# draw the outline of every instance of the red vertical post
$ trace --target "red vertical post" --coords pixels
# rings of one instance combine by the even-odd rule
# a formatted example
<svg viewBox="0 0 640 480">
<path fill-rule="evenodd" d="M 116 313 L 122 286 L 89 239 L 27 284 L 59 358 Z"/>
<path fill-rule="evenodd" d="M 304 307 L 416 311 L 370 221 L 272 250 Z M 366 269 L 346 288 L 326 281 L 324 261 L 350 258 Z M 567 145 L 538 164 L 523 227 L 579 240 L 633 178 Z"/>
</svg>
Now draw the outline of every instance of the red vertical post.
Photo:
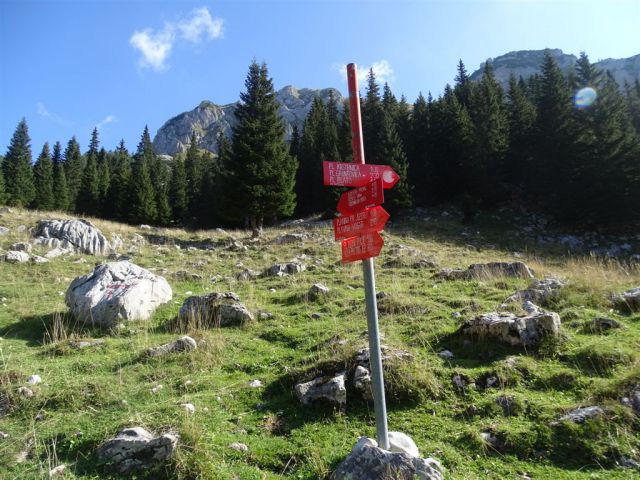
<svg viewBox="0 0 640 480">
<path fill-rule="evenodd" d="M 353 163 L 357 163 L 364 164 L 365 162 L 363 142 L 359 92 L 357 73 L 357 66 L 353 63 L 347 64 L 347 70 L 350 110 L 350 115 L 352 134 Z"/>
</svg>

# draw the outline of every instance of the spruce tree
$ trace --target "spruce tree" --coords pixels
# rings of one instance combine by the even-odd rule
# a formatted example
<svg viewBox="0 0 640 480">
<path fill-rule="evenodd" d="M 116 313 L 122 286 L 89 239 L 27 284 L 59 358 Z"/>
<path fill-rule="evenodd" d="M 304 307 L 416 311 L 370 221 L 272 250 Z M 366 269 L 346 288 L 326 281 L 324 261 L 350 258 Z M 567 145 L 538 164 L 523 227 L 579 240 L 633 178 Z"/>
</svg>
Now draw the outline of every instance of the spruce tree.
<svg viewBox="0 0 640 480">
<path fill-rule="evenodd" d="M 112 158 L 112 166 L 110 169 L 111 176 L 105 204 L 105 213 L 108 218 L 112 218 L 123 221 L 129 220 L 131 217 L 129 213 L 130 203 L 130 193 L 129 189 L 131 184 L 131 158 L 125 146 L 124 140 L 121 140 Z"/>
<path fill-rule="evenodd" d="M 36 209 L 43 210 L 51 210 L 55 208 L 54 189 L 54 183 L 53 164 L 50 153 L 48 142 L 45 142 L 42 151 L 37 160 L 33 168 L 35 189 L 36 195 L 33 205 Z"/>
<path fill-rule="evenodd" d="M 6 201 L 5 186 L 3 168 L 3 163 L 4 159 L 1 155 L 0 158 L 0 205 L 3 205 Z"/>
<path fill-rule="evenodd" d="M 62 155 L 62 148 L 60 142 L 58 141 L 54 144 L 52 157 L 53 167 L 53 181 L 54 203 L 54 209 L 61 211 L 67 211 L 69 208 L 69 193 L 68 188 Z"/>
<path fill-rule="evenodd" d="M 24 117 L 19 123 L 13 135 L 4 160 L 2 163 L 5 183 L 5 193 L 8 205 L 28 207 L 35 198 L 35 191 L 32 167 L 32 157 L 27 123 Z"/>
<path fill-rule="evenodd" d="M 367 78 L 367 84 L 366 95 L 361 107 L 362 113 L 362 125 L 365 156 L 366 163 L 385 163 L 385 159 L 380 156 L 379 145 L 381 137 L 382 124 L 384 120 L 384 112 L 377 82 L 373 69 L 370 69 Z"/>
<path fill-rule="evenodd" d="M 509 149 L 505 169 L 507 181 L 522 188 L 528 184 L 528 172 L 533 171 L 534 135 L 534 128 L 536 117 L 535 105 L 527 96 L 523 83 L 517 81 L 512 73 L 509 80 L 509 85 L 507 111 L 509 128 Z"/>
<path fill-rule="evenodd" d="M 97 128 L 94 127 L 86 156 L 86 161 L 82 176 L 80 187 L 76 201 L 76 212 L 85 215 L 90 215 L 97 216 L 100 212 L 100 187 L 98 173 L 98 167 L 99 141 Z"/>
<path fill-rule="evenodd" d="M 172 212 L 173 220 L 178 223 L 183 225 L 186 224 L 189 219 L 189 209 L 187 191 L 187 182 L 185 165 L 184 160 L 178 158 L 174 160 L 169 191 L 169 196 L 172 208 Z"/>
<path fill-rule="evenodd" d="M 110 177 L 111 177 L 109 165 L 109 155 L 103 147 L 98 154 L 97 166 L 98 176 L 98 197 L 99 211 L 101 215 L 106 215 L 107 211 L 106 202 L 110 184 Z"/>
<path fill-rule="evenodd" d="M 65 149 L 64 156 L 64 162 L 65 174 L 67 181 L 69 196 L 69 209 L 74 210 L 83 175 L 84 167 L 84 160 L 81 154 L 79 145 L 74 135 L 69 141 Z"/>
<path fill-rule="evenodd" d="M 380 152 L 382 156 L 386 161 L 400 177 L 400 179 L 393 188 L 385 193 L 385 207 L 392 213 L 404 208 L 410 208 L 413 204 L 413 186 L 409 183 L 408 174 L 408 163 L 401 140 L 395 127 L 394 119 L 391 112 L 385 112 L 383 119 L 380 142 Z"/>
<path fill-rule="evenodd" d="M 131 199 L 130 200 L 129 217 L 133 223 L 155 223 L 157 216 L 157 210 L 154 187 L 151 181 L 150 169 L 151 167 L 153 152 L 147 125 L 146 125 L 134 158 L 130 186 Z"/>
<path fill-rule="evenodd" d="M 382 106 L 383 110 L 388 114 L 391 115 L 391 119 L 395 122 L 397 113 L 398 102 L 387 82 L 383 85 Z M 388 119 L 383 118 L 383 122 Z"/>
<path fill-rule="evenodd" d="M 340 159 L 340 161 L 347 162 L 352 162 L 352 136 L 350 114 L 350 107 L 348 99 L 343 100 L 343 107 L 337 132 L 337 147 Z"/>
<path fill-rule="evenodd" d="M 294 124 L 292 128 L 292 133 L 290 142 L 289 147 L 289 155 L 297 159 L 300 147 L 300 140 L 301 142 L 300 134 L 298 126 Z"/>
<path fill-rule="evenodd" d="M 434 173 L 429 168 L 430 151 L 431 149 L 429 142 L 431 135 L 431 106 L 426 100 L 421 92 L 413 105 L 413 110 L 410 122 L 410 135 L 408 136 L 407 153 L 409 161 L 408 178 L 409 183 L 415 187 L 415 202 L 421 205 L 427 204 L 433 196 L 434 191 L 429 186 L 433 180 L 427 176 Z"/>
<path fill-rule="evenodd" d="M 197 146 L 197 139 L 194 131 L 190 138 L 190 143 L 186 153 L 185 164 L 187 183 L 187 190 L 189 210 L 193 216 L 200 217 L 201 192 L 204 174 L 202 157 Z"/>
<path fill-rule="evenodd" d="M 455 78 L 454 92 L 458 100 L 462 106 L 469 108 L 471 98 L 472 84 L 462 59 L 460 59 L 457 68 L 457 74 Z M 488 59 L 486 63 L 489 63 Z"/>
<path fill-rule="evenodd" d="M 259 64 L 254 61 L 251 65 L 245 82 L 246 92 L 241 93 L 241 101 L 236 110 L 237 124 L 233 127 L 232 152 L 225 166 L 223 181 L 226 205 L 223 211 L 233 220 L 240 222 L 247 218 L 256 236 L 260 233 L 265 217 L 287 216 L 292 214 L 295 207 L 295 176 L 297 168 L 297 161 L 288 155 L 288 148 L 284 136 L 284 125 L 278 113 L 278 104 L 275 97 L 272 81 L 268 76 L 266 64 Z"/>
</svg>

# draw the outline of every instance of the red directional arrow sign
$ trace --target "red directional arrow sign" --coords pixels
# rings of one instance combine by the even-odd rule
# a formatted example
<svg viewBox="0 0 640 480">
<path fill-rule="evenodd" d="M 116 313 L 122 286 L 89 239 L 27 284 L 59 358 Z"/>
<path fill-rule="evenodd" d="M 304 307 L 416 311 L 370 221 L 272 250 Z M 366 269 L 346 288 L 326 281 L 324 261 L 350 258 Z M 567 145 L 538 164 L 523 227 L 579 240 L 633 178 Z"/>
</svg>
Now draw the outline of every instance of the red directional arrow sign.
<svg viewBox="0 0 640 480">
<path fill-rule="evenodd" d="M 382 178 L 380 178 L 366 185 L 344 192 L 341 196 L 337 206 L 338 212 L 343 215 L 348 215 L 360 211 L 364 208 L 372 207 L 384 203 L 384 191 Z"/>
<path fill-rule="evenodd" d="M 342 241 L 342 262 L 346 263 L 378 256 L 384 243 L 384 241 L 378 232 L 371 232 L 366 234 L 346 239 Z"/>
<path fill-rule="evenodd" d="M 380 178 L 383 180 L 383 187 L 386 189 L 392 188 L 400 178 L 394 170 L 389 165 L 364 164 L 337 162 L 323 162 L 323 178 L 325 186 L 336 186 L 359 187 L 371 182 Z"/>
<path fill-rule="evenodd" d="M 390 215 L 380 206 L 375 207 L 347 216 L 336 218 L 333 221 L 335 240 L 343 239 L 366 233 L 382 230 Z"/>
</svg>

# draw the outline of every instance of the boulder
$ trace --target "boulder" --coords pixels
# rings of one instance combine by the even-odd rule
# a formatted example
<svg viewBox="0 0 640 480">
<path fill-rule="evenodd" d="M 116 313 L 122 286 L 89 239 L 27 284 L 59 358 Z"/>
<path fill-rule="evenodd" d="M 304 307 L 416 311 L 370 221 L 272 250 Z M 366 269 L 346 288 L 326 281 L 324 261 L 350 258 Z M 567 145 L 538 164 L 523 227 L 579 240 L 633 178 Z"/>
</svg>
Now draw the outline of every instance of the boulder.
<svg viewBox="0 0 640 480">
<path fill-rule="evenodd" d="M 49 259 L 57 258 L 57 257 L 68 254 L 74 253 L 74 252 L 73 248 L 54 247 L 54 248 L 45 253 L 44 258 Z"/>
<path fill-rule="evenodd" d="M 106 327 L 112 327 L 123 321 L 147 320 L 158 306 L 171 300 L 172 296 L 171 288 L 165 279 L 127 261 L 100 264 L 89 274 L 75 278 L 67 290 L 65 300 L 73 315 L 81 321 L 95 325 Z"/>
<path fill-rule="evenodd" d="M 23 263 L 28 261 L 30 257 L 27 253 L 23 251 L 9 250 L 1 257 L 2 261 L 9 263 Z"/>
<path fill-rule="evenodd" d="M 604 415 L 604 412 L 602 408 L 598 406 L 591 406 L 587 407 L 583 407 L 575 409 L 560 417 L 556 422 L 552 422 L 552 425 L 556 425 L 561 422 L 566 421 L 570 421 L 577 424 L 583 423 L 588 420 Z"/>
<path fill-rule="evenodd" d="M 156 437 L 142 427 L 125 428 L 113 438 L 106 441 L 100 445 L 97 451 L 97 456 L 101 462 L 113 465 L 120 474 L 127 474 L 138 469 L 155 465 L 168 459 L 174 454 L 178 441 L 178 436 L 169 432 Z"/>
<path fill-rule="evenodd" d="M 517 316 L 511 313 L 491 312 L 466 321 L 460 329 L 462 335 L 499 340 L 513 346 L 529 347 L 538 345 L 544 337 L 558 335 L 560 331 L 560 318 L 555 312 L 540 312 L 524 316 Z"/>
<path fill-rule="evenodd" d="M 25 242 L 18 242 L 10 246 L 10 250 L 21 251 L 28 253 L 32 252 L 32 247 L 31 243 Z"/>
<path fill-rule="evenodd" d="M 287 263 L 281 263 L 275 264 L 271 267 L 266 270 L 265 273 L 266 276 L 278 276 L 280 277 L 293 274 L 299 273 L 306 270 L 306 265 L 298 262 L 291 262 Z"/>
<path fill-rule="evenodd" d="M 207 295 L 201 296 L 192 296 L 187 298 L 180 309 L 178 316 L 178 322 L 183 325 L 193 323 L 202 327 L 215 327 L 233 325 L 240 325 L 253 320 L 253 316 L 240 301 L 240 299 L 235 293 L 231 292 L 221 293 L 214 292 Z"/>
<path fill-rule="evenodd" d="M 636 287 L 614 297 L 614 302 L 617 307 L 629 310 L 633 312 L 640 311 L 640 287 Z"/>
<path fill-rule="evenodd" d="M 587 326 L 587 330 L 598 333 L 601 332 L 605 332 L 612 329 L 617 329 L 622 328 L 622 324 L 614 319 L 603 317 L 595 317 Z"/>
<path fill-rule="evenodd" d="M 153 347 L 147 350 L 147 355 L 153 357 L 162 356 L 170 353 L 187 352 L 197 349 L 197 344 L 195 340 L 191 337 L 186 335 L 179 338 L 174 341 L 157 347 Z"/>
<path fill-rule="evenodd" d="M 342 406 L 346 404 L 345 372 L 341 372 L 335 376 L 318 377 L 308 382 L 295 385 L 295 393 L 302 404 L 308 405 L 317 400 L 325 400 L 335 405 Z"/>
<path fill-rule="evenodd" d="M 307 293 L 307 298 L 310 300 L 314 300 L 327 295 L 331 291 L 328 287 L 321 283 L 316 283 L 311 287 Z"/>
<path fill-rule="evenodd" d="M 484 280 L 499 277 L 528 278 L 533 279 L 533 273 L 529 267 L 522 262 L 492 262 L 484 264 L 472 264 L 466 270 L 458 269 L 444 269 L 437 276 L 444 280 L 466 280 L 479 279 Z"/>
<path fill-rule="evenodd" d="M 308 234 L 302 233 L 288 233 L 278 236 L 275 240 L 275 244 L 280 245 L 296 243 L 300 243 L 308 238 Z"/>
<path fill-rule="evenodd" d="M 404 452 L 392 452 L 380 448 L 375 440 L 365 437 L 361 437 L 345 460 L 340 463 L 329 479 L 334 480 L 411 480 L 415 479 L 424 480 L 443 480 L 442 468 L 437 460 L 430 458 L 424 459 L 412 456 Z"/>
<path fill-rule="evenodd" d="M 257 278 L 258 274 L 252 270 L 247 268 L 235 275 L 236 280 L 241 281 L 248 281 Z"/>
<path fill-rule="evenodd" d="M 59 247 L 93 255 L 107 255 L 122 245 L 122 241 L 118 236 L 112 237 L 111 244 L 97 227 L 87 220 L 77 219 L 69 220 L 41 220 L 38 224 L 34 232 L 35 242 L 53 248 Z"/>
<path fill-rule="evenodd" d="M 418 448 L 413 440 L 407 435 L 401 432 L 390 431 L 388 432 L 389 450 L 392 452 L 402 452 L 406 453 L 412 457 L 418 457 L 420 456 Z"/>
<path fill-rule="evenodd" d="M 504 303 L 517 302 L 525 302 L 527 301 L 540 304 L 545 302 L 551 297 L 557 294 L 559 290 L 566 286 L 566 282 L 557 278 L 547 277 L 542 280 L 535 280 L 525 289 L 517 291 L 505 300 Z"/>
</svg>

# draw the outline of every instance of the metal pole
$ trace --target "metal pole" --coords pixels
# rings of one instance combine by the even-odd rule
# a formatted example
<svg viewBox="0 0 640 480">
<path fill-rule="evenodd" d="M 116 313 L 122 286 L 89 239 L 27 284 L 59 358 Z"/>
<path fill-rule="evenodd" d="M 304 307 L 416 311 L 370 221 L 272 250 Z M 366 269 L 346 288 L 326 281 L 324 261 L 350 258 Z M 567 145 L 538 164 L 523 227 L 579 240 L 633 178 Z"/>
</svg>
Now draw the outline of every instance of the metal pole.
<svg viewBox="0 0 640 480">
<path fill-rule="evenodd" d="M 376 424 L 376 435 L 379 446 L 384 449 L 389 449 L 387 418 L 379 331 L 374 266 L 372 257 L 362 261 L 363 268 L 369 345 L 369 360 L 371 372 L 372 386 Z M 347 67 L 352 135 L 353 163 L 365 164 L 362 132 L 359 95 L 357 76 L 357 66 L 352 62 Z"/>
</svg>

